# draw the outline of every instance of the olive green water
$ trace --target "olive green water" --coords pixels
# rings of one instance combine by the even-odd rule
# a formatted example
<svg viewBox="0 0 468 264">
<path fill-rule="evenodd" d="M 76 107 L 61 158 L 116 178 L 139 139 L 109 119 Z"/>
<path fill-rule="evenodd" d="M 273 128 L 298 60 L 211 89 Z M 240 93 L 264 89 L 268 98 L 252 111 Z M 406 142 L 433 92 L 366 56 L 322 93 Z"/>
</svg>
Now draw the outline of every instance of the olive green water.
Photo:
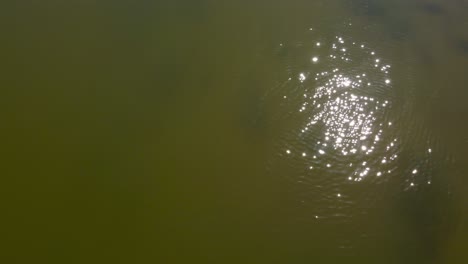
<svg viewBox="0 0 468 264">
<path fill-rule="evenodd" d="M 192 0 L 156 1 L 4 1 L 0 4 L 1 116 L 0 255 L 3 263 L 435 263 L 468 263 L 468 2 L 463 0 L 408 0 L 226 1 Z"/>
</svg>

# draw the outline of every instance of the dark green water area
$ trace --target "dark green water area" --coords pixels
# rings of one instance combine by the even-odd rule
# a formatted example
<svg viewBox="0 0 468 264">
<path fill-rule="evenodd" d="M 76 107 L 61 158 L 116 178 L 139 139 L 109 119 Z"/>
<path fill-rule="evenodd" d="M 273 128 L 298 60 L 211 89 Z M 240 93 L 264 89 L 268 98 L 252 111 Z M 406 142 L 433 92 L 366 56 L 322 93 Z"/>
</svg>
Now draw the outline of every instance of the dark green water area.
<svg viewBox="0 0 468 264">
<path fill-rule="evenodd" d="M 2 263 L 261 263 L 468 264 L 468 0 L 263 0 L 240 1 L 190 0 L 125 0 L 18 1 L 5 0 L 0 2 L 0 257 Z"/>
</svg>

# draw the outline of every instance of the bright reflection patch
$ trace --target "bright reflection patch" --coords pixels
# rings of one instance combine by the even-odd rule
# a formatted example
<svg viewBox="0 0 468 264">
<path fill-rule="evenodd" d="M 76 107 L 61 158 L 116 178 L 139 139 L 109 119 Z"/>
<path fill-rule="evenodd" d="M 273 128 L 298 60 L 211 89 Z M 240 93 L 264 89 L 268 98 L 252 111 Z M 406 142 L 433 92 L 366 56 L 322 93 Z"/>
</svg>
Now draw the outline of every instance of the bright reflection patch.
<svg viewBox="0 0 468 264">
<path fill-rule="evenodd" d="M 315 162 L 307 165 L 309 169 L 317 167 L 328 170 L 346 167 L 348 172 L 345 179 L 352 181 L 359 181 L 369 176 L 379 177 L 391 172 L 391 164 L 397 156 L 394 149 L 397 139 L 386 135 L 386 131 L 392 126 L 392 122 L 386 116 L 392 103 L 388 96 L 392 90 L 392 84 L 389 72 L 391 66 L 383 57 L 376 57 L 377 53 L 373 50 L 369 50 L 364 44 L 357 43 L 337 35 L 333 41 L 315 42 L 310 43 L 316 55 L 312 57 L 310 69 L 298 73 L 297 79 L 304 88 L 301 102 L 297 110 L 300 114 L 305 115 L 306 121 L 300 130 L 300 138 L 309 138 L 308 134 L 315 139 L 313 152 L 308 149 L 298 150 L 306 160 L 310 155 Z M 354 166 L 351 161 L 358 159 Z M 319 55 L 324 59 L 319 61 Z M 314 160 L 319 156 L 320 160 Z"/>
<path fill-rule="evenodd" d="M 372 97 L 359 95 L 356 90 L 364 85 L 359 80 L 367 78 L 364 76 L 348 76 L 344 74 L 340 74 L 339 70 L 333 70 L 332 73 L 325 72 L 317 73 L 317 80 L 320 85 L 313 92 L 308 95 L 300 108 L 301 112 L 305 109 L 310 106 L 310 112 L 309 121 L 301 131 L 305 133 L 314 126 L 319 125 L 324 125 L 325 130 L 323 136 L 326 141 L 330 141 L 335 150 L 339 150 L 344 155 L 360 151 L 367 154 L 371 153 L 382 135 L 382 131 L 377 123 L 379 115 L 384 111 L 387 105 Z"/>
<path fill-rule="evenodd" d="M 280 150 L 287 153 L 288 159 L 294 159 L 294 163 L 307 174 L 301 175 L 300 180 L 303 184 L 306 177 L 310 182 L 317 181 L 317 188 L 322 188 L 324 182 L 335 188 L 335 195 L 347 198 L 351 197 L 346 191 L 338 187 L 341 181 L 345 181 L 347 185 L 372 180 L 376 182 L 384 182 L 390 179 L 392 174 L 403 174 L 407 177 L 404 188 L 416 190 L 422 185 L 420 179 L 427 185 L 431 184 L 431 179 L 426 170 L 431 163 L 429 158 L 437 149 L 428 142 L 424 149 L 425 154 L 408 161 L 412 165 L 403 168 L 399 159 L 403 151 L 406 147 L 399 136 L 404 128 L 400 118 L 401 102 L 393 102 L 397 95 L 393 88 L 400 82 L 392 80 L 391 72 L 392 66 L 389 60 L 383 56 L 368 43 L 364 44 L 343 36 L 336 36 L 331 39 L 321 37 L 306 43 L 302 42 L 299 56 L 292 55 L 288 67 L 288 75 L 283 83 L 280 95 L 283 101 L 288 104 L 288 117 L 294 118 L 295 129 L 288 131 L 286 138 L 288 145 Z M 299 60 L 305 63 L 296 64 Z M 314 30 L 314 36 L 318 33 Z"/>
</svg>

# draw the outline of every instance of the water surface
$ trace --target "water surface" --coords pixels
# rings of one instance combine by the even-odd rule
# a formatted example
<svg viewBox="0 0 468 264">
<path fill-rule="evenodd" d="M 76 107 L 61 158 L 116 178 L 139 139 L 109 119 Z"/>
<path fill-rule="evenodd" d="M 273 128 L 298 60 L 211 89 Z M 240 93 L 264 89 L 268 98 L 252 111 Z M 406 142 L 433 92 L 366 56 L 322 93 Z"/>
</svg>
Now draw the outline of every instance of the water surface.
<svg viewBox="0 0 468 264">
<path fill-rule="evenodd" d="M 2 176 L 2 256 L 12 263 L 318 263 L 465 263 L 468 259 L 468 183 L 466 179 L 468 159 L 468 3 L 456 0 L 438 1 L 421 0 L 251 1 L 178 0 L 174 1 L 79 1 L 5 2 L 0 5 L 2 72 Z"/>
</svg>

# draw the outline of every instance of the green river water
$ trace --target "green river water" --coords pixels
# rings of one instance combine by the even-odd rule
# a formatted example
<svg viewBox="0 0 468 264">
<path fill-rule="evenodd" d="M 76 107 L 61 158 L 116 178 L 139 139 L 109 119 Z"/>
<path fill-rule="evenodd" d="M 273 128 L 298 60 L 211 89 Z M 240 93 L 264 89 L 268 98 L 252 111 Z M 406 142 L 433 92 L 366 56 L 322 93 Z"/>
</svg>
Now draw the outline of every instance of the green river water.
<svg viewBox="0 0 468 264">
<path fill-rule="evenodd" d="M 100 1 L 5 1 L 0 2 L 1 112 L 0 256 L 3 263 L 383 263 L 437 264 L 468 263 L 468 0 L 285 0 L 218 1 L 212 0 Z"/>
</svg>

